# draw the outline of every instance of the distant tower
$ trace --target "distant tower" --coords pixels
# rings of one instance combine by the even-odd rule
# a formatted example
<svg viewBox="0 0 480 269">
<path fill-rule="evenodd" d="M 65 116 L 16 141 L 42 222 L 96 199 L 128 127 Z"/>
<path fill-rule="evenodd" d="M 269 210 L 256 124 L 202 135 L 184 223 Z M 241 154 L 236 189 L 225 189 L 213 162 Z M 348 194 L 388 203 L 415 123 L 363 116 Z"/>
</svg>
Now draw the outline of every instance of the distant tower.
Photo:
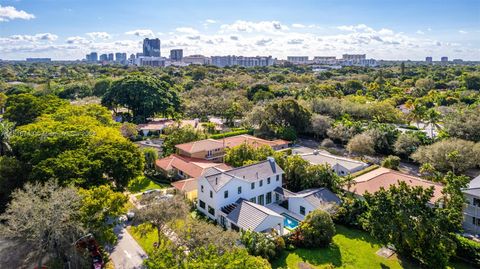
<svg viewBox="0 0 480 269">
<path fill-rule="evenodd" d="M 183 57 L 183 50 L 181 49 L 174 49 L 170 50 L 170 60 L 175 61 L 181 61 Z"/>
<path fill-rule="evenodd" d="M 160 41 L 158 38 L 154 39 L 145 38 L 143 42 L 143 56 L 150 57 L 159 57 L 161 56 L 160 51 Z"/>
<path fill-rule="evenodd" d="M 441 62 L 446 62 L 444 63 L 448 62 L 448 57 L 444 56 L 442 57 L 441 58 Z"/>
<path fill-rule="evenodd" d="M 425 58 L 426 63 L 431 64 L 433 62 L 433 58 L 430 56 L 429 56 Z"/>
</svg>

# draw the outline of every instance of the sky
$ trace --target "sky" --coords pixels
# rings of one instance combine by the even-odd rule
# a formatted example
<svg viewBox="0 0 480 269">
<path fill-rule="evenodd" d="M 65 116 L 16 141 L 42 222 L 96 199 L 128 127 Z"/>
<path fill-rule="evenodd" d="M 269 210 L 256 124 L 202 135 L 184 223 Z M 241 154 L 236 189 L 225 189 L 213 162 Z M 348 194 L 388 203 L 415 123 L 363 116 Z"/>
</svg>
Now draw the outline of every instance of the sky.
<svg viewBox="0 0 480 269">
<path fill-rule="evenodd" d="M 364 53 L 370 58 L 389 60 L 422 60 L 431 55 L 436 61 L 442 56 L 447 56 L 451 59 L 480 60 L 480 0 L 290 0 L 244 0 L 238 1 L 202 0 L 95 0 L 0 0 L 0 60 L 22 60 L 28 57 L 49 57 L 55 60 L 73 60 L 85 58 L 85 54 L 94 51 L 99 53 L 124 52 L 129 54 L 141 51 L 143 38 L 160 37 L 162 56 L 169 56 L 169 49 L 178 48 L 184 49 L 184 55 L 201 54 L 208 56 L 217 55 L 271 56 L 282 60 L 289 56 L 340 56 L 345 53 Z"/>
</svg>

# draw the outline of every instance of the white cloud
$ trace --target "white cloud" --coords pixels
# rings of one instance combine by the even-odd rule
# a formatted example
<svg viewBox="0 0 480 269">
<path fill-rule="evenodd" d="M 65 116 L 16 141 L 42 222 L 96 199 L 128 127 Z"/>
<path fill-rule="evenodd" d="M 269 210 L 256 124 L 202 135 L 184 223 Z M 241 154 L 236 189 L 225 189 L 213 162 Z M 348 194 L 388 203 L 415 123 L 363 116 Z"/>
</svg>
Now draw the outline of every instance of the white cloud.
<svg viewBox="0 0 480 269">
<path fill-rule="evenodd" d="M 35 16 L 22 10 L 17 10 L 15 7 L 11 6 L 1 6 L 0 4 L 0 22 L 4 22 L 12 20 L 17 19 L 29 20 L 35 18 Z"/>
<path fill-rule="evenodd" d="M 458 32 L 461 34 L 468 34 L 468 32 L 464 30 L 459 30 Z"/>
<path fill-rule="evenodd" d="M 240 20 L 238 20 L 231 24 L 224 24 L 220 26 L 221 33 L 236 32 L 243 32 L 252 33 L 256 32 L 271 33 L 281 32 L 283 30 L 289 30 L 288 26 L 282 24 L 278 21 L 265 21 L 255 22 Z"/>
<path fill-rule="evenodd" d="M 189 35 L 194 35 L 199 33 L 199 31 L 190 27 L 178 27 L 180 28 L 176 28 L 176 31 L 180 33 L 191 34 Z"/>
<path fill-rule="evenodd" d="M 162 46 L 162 54 L 166 54 L 170 48 L 183 48 L 185 55 L 197 54 L 212 55 L 243 55 L 247 56 L 268 55 L 282 59 L 290 55 L 322 56 L 323 55 L 340 56 L 345 53 L 366 53 L 368 58 L 385 59 L 424 59 L 425 55 L 431 55 L 435 57 L 446 55 L 457 58 L 474 59 L 480 52 L 474 43 L 457 43 L 431 39 L 426 35 L 398 32 L 393 29 L 377 28 L 361 24 L 325 28 L 315 25 L 305 25 L 305 29 L 296 27 L 292 24 L 287 26 L 279 21 L 235 21 L 229 24 L 212 24 L 210 30 L 197 25 L 181 27 L 172 31 L 167 31 L 161 36 Z M 57 38 L 54 34 L 18 35 L 0 38 L 0 55 L 6 59 L 32 57 L 50 57 L 60 59 L 70 59 L 83 58 L 86 53 L 93 51 L 100 53 L 120 52 L 133 53 L 141 51 L 142 43 L 136 36 L 153 36 L 153 32 L 149 30 L 136 30 L 127 32 L 131 35 L 120 39 L 121 34 L 113 36 L 109 39 L 92 39 L 89 35 L 81 36 L 72 36 L 58 43 L 53 41 Z M 426 34 L 428 29 L 422 29 Z"/>
<path fill-rule="evenodd" d="M 66 43 L 71 44 L 82 44 L 82 45 L 86 44 L 90 44 L 91 42 L 92 41 L 88 40 L 85 38 L 77 36 L 73 36 L 66 39 Z"/>
<path fill-rule="evenodd" d="M 90 33 L 86 33 L 86 35 L 93 39 L 110 39 L 111 37 L 111 35 L 106 32 L 88 32 Z"/>
<path fill-rule="evenodd" d="M 302 24 L 296 23 L 295 23 L 291 25 L 293 28 L 306 28 L 306 26 Z"/>
<path fill-rule="evenodd" d="M 217 23 L 217 21 L 212 19 L 208 19 L 204 21 L 206 22 L 204 23 L 213 24 Z"/>
<path fill-rule="evenodd" d="M 129 35 L 133 35 L 141 37 L 153 37 L 154 35 L 153 31 L 149 29 L 136 29 L 138 30 L 134 30 L 125 32 L 125 34 Z"/>
<path fill-rule="evenodd" d="M 58 36 L 54 34 L 48 33 L 38 33 L 40 34 L 30 35 L 11 35 L 11 36 L 6 39 L 8 39 L 13 42 L 20 42 L 24 41 L 29 42 L 50 41 L 54 41 L 58 39 Z"/>
<path fill-rule="evenodd" d="M 426 33 L 422 32 L 424 31 L 418 30 L 417 29 L 416 34 L 423 35 Z"/>
</svg>

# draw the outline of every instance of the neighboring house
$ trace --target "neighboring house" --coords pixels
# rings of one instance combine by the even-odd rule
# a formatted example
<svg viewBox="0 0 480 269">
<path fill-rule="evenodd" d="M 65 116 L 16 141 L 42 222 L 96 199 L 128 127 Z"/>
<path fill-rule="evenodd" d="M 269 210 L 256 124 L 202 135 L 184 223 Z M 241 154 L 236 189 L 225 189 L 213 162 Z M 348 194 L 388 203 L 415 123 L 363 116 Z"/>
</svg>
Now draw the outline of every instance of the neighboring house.
<svg viewBox="0 0 480 269">
<path fill-rule="evenodd" d="M 234 230 L 249 230 L 260 232 L 266 232 L 274 230 L 282 236 L 285 232 L 284 228 L 290 231 L 295 228 L 291 226 L 292 219 L 297 224 L 309 213 L 317 208 L 332 212 L 341 202 L 340 198 L 326 188 L 310 189 L 295 193 L 282 188 L 283 171 L 278 165 L 273 158 L 270 157 L 265 161 L 225 171 L 214 168 L 208 169 L 198 180 L 198 192 L 197 209 L 226 228 Z M 284 202 L 288 205 L 288 209 L 278 205 Z"/>
<path fill-rule="evenodd" d="M 236 168 L 224 171 L 214 167 L 207 170 L 198 180 L 198 199 L 197 208 L 207 216 L 212 219 L 216 220 L 223 226 L 227 228 L 236 230 L 241 229 L 245 230 L 253 227 L 246 225 L 243 220 L 251 218 L 257 218 L 257 215 L 250 215 L 252 211 L 259 212 L 269 215 L 263 219 L 253 230 L 256 231 L 277 230 L 278 234 L 283 234 L 283 221 L 278 222 L 280 215 L 263 206 L 274 202 L 273 197 L 275 188 L 282 186 L 283 171 L 278 165 L 273 158 L 269 157 L 267 160 L 254 164 Z"/>
<path fill-rule="evenodd" d="M 327 164 L 340 176 L 345 176 L 362 170 L 369 166 L 368 164 L 355 160 L 343 157 L 336 156 L 331 154 L 327 152 L 305 148 L 300 148 L 298 149 L 293 149 L 291 153 L 301 156 L 305 160 L 314 165 L 321 164 Z"/>
<path fill-rule="evenodd" d="M 341 199 L 331 191 L 325 188 L 317 188 L 315 189 L 309 189 L 294 193 L 287 196 L 288 200 L 288 209 L 292 212 L 301 216 L 306 216 L 312 211 L 317 209 L 321 209 L 330 213 L 334 213 L 336 207 L 341 204 Z"/>
<path fill-rule="evenodd" d="M 249 135 L 238 135 L 236 136 L 228 137 L 216 140 L 214 139 L 206 139 L 182 144 L 176 145 L 177 154 L 188 157 L 197 158 L 218 162 L 222 162 L 225 154 L 225 149 L 237 146 L 245 143 L 254 147 L 269 146 L 275 150 L 279 150 L 287 148 L 290 142 L 283 140 L 274 140 L 272 141 L 259 138 Z"/>
<path fill-rule="evenodd" d="M 149 140 L 145 140 L 134 142 L 134 143 L 139 146 L 139 148 L 143 149 L 144 148 L 152 148 L 156 150 L 159 156 L 161 156 L 163 151 L 162 147 L 163 143 L 163 140 L 161 139 L 147 139 Z"/>
<path fill-rule="evenodd" d="M 263 146 L 269 146 L 275 150 L 279 150 L 288 148 L 290 141 L 280 139 L 272 140 L 267 140 L 252 136 L 252 135 L 243 134 L 243 135 L 233 136 L 218 140 L 224 142 L 225 147 L 233 147 L 238 146 L 245 143 L 255 148 Z"/>
<path fill-rule="evenodd" d="M 158 160 L 156 160 L 156 169 L 164 173 L 165 175 L 174 177 L 175 178 L 185 179 L 190 178 L 197 178 L 204 173 L 205 170 L 212 167 L 216 167 L 221 170 L 227 170 L 232 168 L 226 164 L 220 163 L 215 163 L 204 159 L 196 158 L 191 158 L 175 154 L 169 156 Z"/>
<path fill-rule="evenodd" d="M 224 148 L 224 144 L 220 141 L 213 139 L 206 139 L 182 144 L 175 145 L 177 150 L 177 154 L 187 157 L 207 160 L 217 162 L 221 162 L 225 153 Z"/>
<path fill-rule="evenodd" d="M 173 182 L 171 184 L 175 189 L 184 194 L 185 197 L 191 201 L 193 201 L 197 199 L 197 189 L 198 179 L 196 178 L 189 178 L 187 179 L 181 180 Z"/>
<path fill-rule="evenodd" d="M 387 189 L 392 185 L 398 185 L 399 182 L 404 182 L 411 187 L 419 186 L 425 188 L 433 187 L 434 191 L 433 196 L 430 202 L 433 204 L 441 199 L 443 195 L 442 196 L 443 185 L 429 181 L 393 170 L 382 167 L 379 168 L 357 177 L 353 179 L 353 183 L 349 187 L 345 187 L 345 189 L 359 196 L 363 196 L 367 192 L 372 194 L 378 191 L 382 188 Z"/>
<path fill-rule="evenodd" d="M 464 209 L 464 218 L 463 227 L 466 232 L 478 235 L 480 235 L 480 174 L 470 182 L 466 189 L 461 190 L 464 194 L 466 201 L 466 205 Z"/>
<path fill-rule="evenodd" d="M 284 217 L 276 212 L 266 207 L 240 198 L 237 202 L 229 206 L 222 208 L 222 213 L 225 214 L 225 221 L 224 226 L 236 231 L 245 230 L 249 230 L 259 232 L 269 232 L 275 230 L 279 235 L 283 235 L 283 229 Z"/>
</svg>

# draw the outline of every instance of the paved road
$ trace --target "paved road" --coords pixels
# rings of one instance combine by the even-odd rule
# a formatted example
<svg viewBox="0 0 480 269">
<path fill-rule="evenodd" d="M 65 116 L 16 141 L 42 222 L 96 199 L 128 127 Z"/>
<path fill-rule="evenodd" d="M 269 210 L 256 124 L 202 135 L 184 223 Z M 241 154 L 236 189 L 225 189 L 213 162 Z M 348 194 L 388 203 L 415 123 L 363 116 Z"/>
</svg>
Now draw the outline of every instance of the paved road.
<svg viewBox="0 0 480 269">
<path fill-rule="evenodd" d="M 118 226 L 115 228 L 115 232 L 118 236 L 118 242 L 111 253 L 110 257 L 113 262 L 116 269 L 135 269 L 144 268 L 142 265 L 143 261 L 147 256 L 144 251 L 133 238 L 123 226 Z"/>
</svg>

